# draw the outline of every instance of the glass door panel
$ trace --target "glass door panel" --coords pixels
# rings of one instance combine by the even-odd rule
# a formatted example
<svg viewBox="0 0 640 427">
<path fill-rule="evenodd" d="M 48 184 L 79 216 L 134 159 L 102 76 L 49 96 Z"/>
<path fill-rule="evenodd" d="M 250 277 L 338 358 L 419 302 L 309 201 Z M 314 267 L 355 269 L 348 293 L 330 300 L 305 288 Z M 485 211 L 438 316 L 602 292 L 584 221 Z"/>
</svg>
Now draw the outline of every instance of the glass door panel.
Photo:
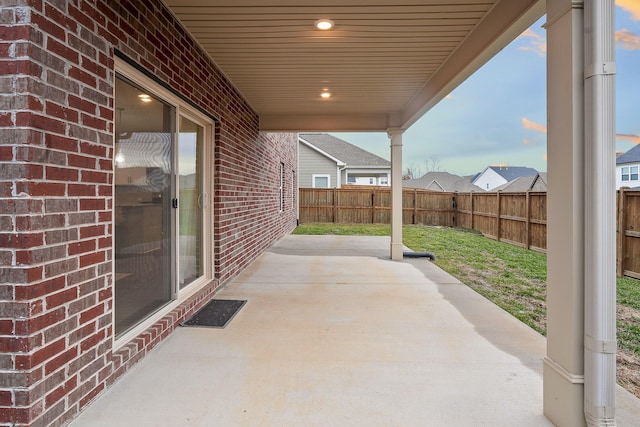
<svg viewBox="0 0 640 427">
<path fill-rule="evenodd" d="M 116 137 L 114 163 L 115 171 L 115 308 L 115 330 L 117 338 L 171 300 L 172 294 L 171 242 L 172 218 L 172 152 L 174 129 L 173 119 L 175 109 L 123 79 L 116 78 Z"/>
<path fill-rule="evenodd" d="M 202 245 L 203 223 L 202 160 L 204 128 L 181 115 L 179 129 L 178 152 L 178 210 L 179 224 L 178 229 L 179 243 L 178 247 L 179 269 L 179 287 L 183 288 L 203 275 L 203 254 Z"/>
</svg>

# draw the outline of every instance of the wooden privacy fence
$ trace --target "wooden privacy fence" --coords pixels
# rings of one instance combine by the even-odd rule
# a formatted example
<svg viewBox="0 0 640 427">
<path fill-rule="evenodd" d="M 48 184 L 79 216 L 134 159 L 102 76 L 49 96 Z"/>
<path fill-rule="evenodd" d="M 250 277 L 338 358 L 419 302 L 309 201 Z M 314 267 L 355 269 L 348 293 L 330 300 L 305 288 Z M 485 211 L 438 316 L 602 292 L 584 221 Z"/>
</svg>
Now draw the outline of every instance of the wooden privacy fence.
<svg viewBox="0 0 640 427">
<path fill-rule="evenodd" d="M 479 231 L 488 237 L 530 249 L 546 251 L 546 192 L 529 192 L 520 193 L 453 193 L 456 201 L 457 211 L 454 226 L 472 229 Z"/>
<path fill-rule="evenodd" d="M 530 249 L 546 251 L 547 192 L 502 193 L 450 193 L 404 188 L 403 193 L 403 223 L 469 228 L 479 231 L 488 237 Z M 301 188 L 299 198 L 299 223 L 390 223 L 390 188 L 375 188 L 339 189 L 315 189 Z M 624 189 L 617 192 L 617 274 L 640 279 L 640 191 Z"/>
<path fill-rule="evenodd" d="M 617 199 L 617 272 L 618 276 L 627 276 L 640 279 L 640 191 L 627 189 L 618 190 Z"/>
<path fill-rule="evenodd" d="M 510 193 L 462 193 L 434 192 L 425 190 L 404 188 L 403 193 L 403 224 L 417 224 L 460 227 L 478 230 L 488 237 L 525 247 L 540 250 L 546 250 L 546 192 Z M 317 189 L 301 188 L 299 198 L 299 223 L 390 223 L 391 201 L 390 188 L 376 188 Z"/>
</svg>

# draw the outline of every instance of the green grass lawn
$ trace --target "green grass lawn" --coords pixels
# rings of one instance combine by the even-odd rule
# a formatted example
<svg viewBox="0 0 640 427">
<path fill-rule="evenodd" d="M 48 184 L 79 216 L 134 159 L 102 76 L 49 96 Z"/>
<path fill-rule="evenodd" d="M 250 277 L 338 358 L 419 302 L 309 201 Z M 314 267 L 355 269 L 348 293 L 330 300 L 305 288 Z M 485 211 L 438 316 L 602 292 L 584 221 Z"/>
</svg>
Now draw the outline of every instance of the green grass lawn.
<svg viewBox="0 0 640 427">
<path fill-rule="evenodd" d="M 542 334 L 546 335 L 546 254 L 529 250 L 487 238 L 473 231 L 441 227 L 423 226 L 403 226 L 403 243 L 412 250 L 433 252 L 437 258 L 435 264 Z M 637 373 L 640 368 L 640 281 L 628 278 L 617 278 L 617 324 L 619 353 L 618 362 L 619 382 L 640 398 L 640 382 Z M 354 224 L 309 224 L 299 226 L 293 234 L 375 235 L 390 235 L 390 225 Z"/>
</svg>

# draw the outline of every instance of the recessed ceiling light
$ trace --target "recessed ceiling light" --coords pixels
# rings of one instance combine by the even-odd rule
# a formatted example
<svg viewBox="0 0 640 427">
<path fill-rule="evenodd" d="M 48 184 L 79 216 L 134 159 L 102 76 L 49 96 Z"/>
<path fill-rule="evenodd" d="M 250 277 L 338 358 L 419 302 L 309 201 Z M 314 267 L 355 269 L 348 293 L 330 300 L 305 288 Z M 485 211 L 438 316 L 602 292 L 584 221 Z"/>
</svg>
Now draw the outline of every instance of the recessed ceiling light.
<svg viewBox="0 0 640 427">
<path fill-rule="evenodd" d="M 329 30 L 333 28 L 334 27 L 334 23 L 332 20 L 328 19 L 320 19 L 315 22 L 315 24 L 316 28 L 320 30 Z"/>
<path fill-rule="evenodd" d="M 327 99 L 331 97 L 331 93 L 329 92 L 322 92 L 320 96 L 324 99 Z"/>
<path fill-rule="evenodd" d="M 151 102 L 152 100 L 151 96 L 147 94 L 139 94 L 138 97 L 140 100 L 141 101 L 147 103 Z"/>
</svg>

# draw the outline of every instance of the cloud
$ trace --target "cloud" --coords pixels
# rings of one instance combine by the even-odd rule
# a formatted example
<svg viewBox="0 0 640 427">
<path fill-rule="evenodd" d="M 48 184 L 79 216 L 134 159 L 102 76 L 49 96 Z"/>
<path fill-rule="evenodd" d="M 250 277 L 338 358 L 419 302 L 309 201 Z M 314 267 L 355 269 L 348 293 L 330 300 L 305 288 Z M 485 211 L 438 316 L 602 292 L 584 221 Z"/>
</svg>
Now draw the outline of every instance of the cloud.
<svg viewBox="0 0 640 427">
<path fill-rule="evenodd" d="M 636 21 L 640 21 L 640 2 L 637 0 L 616 0 L 615 3 L 617 6 L 630 13 L 633 20 Z"/>
<path fill-rule="evenodd" d="M 627 140 L 632 143 L 635 144 L 640 144 L 640 135 L 630 134 L 616 134 L 616 139 L 619 140 Z"/>
<path fill-rule="evenodd" d="M 526 37 L 534 39 L 540 41 L 544 41 L 544 37 L 540 35 L 534 31 L 530 28 L 527 28 L 523 33 L 518 36 L 518 38 L 526 38 Z"/>
<path fill-rule="evenodd" d="M 547 126 L 545 125 L 536 123 L 530 120 L 523 116 L 522 120 L 523 128 L 527 130 L 531 130 L 544 133 L 546 134 L 547 132 Z"/>
<path fill-rule="evenodd" d="M 529 139 L 525 138 L 524 138 L 522 142 L 523 145 L 533 145 L 533 141 L 532 143 Z"/>
<path fill-rule="evenodd" d="M 544 57 L 547 50 L 546 41 L 543 36 L 538 34 L 530 28 L 522 33 L 518 38 L 523 38 L 527 40 L 529 44 L 522 46 L 518 47 L 518 50 L 527 51 L 531 51 L 537 54 L 542 57 Z"/>
<path fill-rule="evenodd" d="M 640 36 L 629 31 L 625 29 L 620 30 L 615 32 L 615 39 L 619 46 L 625 49 L 630 50 L 640 50 Z"/>
</svg>

